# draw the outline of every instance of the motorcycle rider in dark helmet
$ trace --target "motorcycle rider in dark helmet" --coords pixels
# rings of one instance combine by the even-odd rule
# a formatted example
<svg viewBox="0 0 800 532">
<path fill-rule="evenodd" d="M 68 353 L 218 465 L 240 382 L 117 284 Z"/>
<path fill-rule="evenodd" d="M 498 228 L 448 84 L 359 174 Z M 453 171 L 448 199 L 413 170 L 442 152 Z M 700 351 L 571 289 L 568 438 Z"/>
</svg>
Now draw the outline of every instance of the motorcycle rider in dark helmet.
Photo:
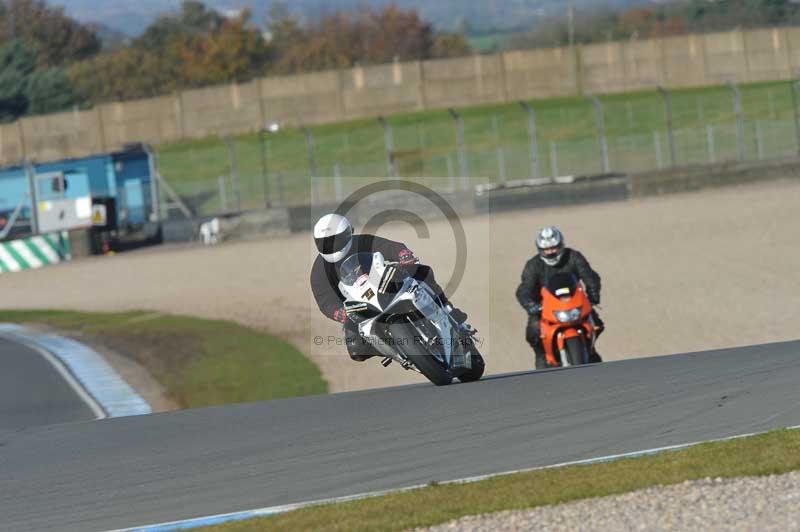
<svg viewBox="0 0 800 532">
<path fill-rule="evenodd" d="M 549 226 L 540 230 L 536 237 L 537 255 L 528 260 L 521 275 L 521 282 L 516 292 L 516 296 L 521 306 L 528 312 L 529 318 L 526 330 L 526 340 L 535 352 L 535 369 L 544 369 L 548 367 L 545 357 L 545 350 L 542 342 L 540 325 L 542 306 L 541 289 L 553 275 L 560 273 L 568 273 L 583 281 L 589 299 L 594 307 L 600 303 L 601 280 L 599 275 L 593 270 L 585 257 L 578 251 L 565 246 L 564 236 L 559 229 L 553 226 Z M 604 324 L 593 307 L 592 318 L 596 326 L 598 335 L 604 330 Z M 603 360 L 594 348 L 590 356 L 590 362 L 599 362 Z"/>
<path fill-rule="evenodd" d="M 319 254 L 313 264 L 310 277 L 312 291 L 320 311 L 327 317 L 344 325 L 345 339 L 349 355 L 355 361 L 364 361 L 380 353 L 361 338 L 356 324 L 348 318 L 343 303 L 345 299 L 338 287 L 339 280 L 338 269 L 344 260 L 357 253 L 366 252 L 380 252 L 387 261 L 396 262 L 412 277 L 428 284 L 456 322 L 468 328 L 466 324 L 467 315 L 449 302 L 442 289 L 438 284 L 430 267 L 421 264 L 410 249 L 404 244 L 373 235 L 363 234 L 353 234 L 352 225 L 345 217 L 337 214 L 327 214 L 319 219 L 314 228 L 314 239 Z"/>
</svg>

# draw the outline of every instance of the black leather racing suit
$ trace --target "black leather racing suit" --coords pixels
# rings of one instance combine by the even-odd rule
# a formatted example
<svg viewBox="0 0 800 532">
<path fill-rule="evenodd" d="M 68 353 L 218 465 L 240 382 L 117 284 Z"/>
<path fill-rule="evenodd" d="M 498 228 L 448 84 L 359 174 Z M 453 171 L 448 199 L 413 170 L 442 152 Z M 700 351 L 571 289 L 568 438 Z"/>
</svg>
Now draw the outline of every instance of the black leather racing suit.
<svg viewBox="0 0 800 532">
<path fill-rule="evenodd" d="M 377 354 L 373 347 L 364 341 L 359 334 L 356 326 L 346 315 L 343 303 L 345 299 L 338 288 L 338 268 L 345 259 L 359 252 L 381 252 L 387 261 L 399 262 L 411 276 L 420 281 L 426 282 L 445 305 L 449 303 L 441 288 L 436 281 L 432 269 L 427 266 L 419 264 L 412 251 L 404 244 L 373 235 L 353 235 L 353 244 L 347 254 L 338 263 L 329 263 L 319 255 L 313 264 L 310 277 L 312 291 L 320 311 L 329 318 L 344 324 L 345 339 L 348 351 L 353 360 L 362 361 Z"/>
<path fill-rule="evenodd" d="M 562 257 L 558 264 L 551 266 L 547 264 L 537 255 L 528 260 L 521 275 L 521 282 L 516 292 L 516 296 L 521 306 L 529 312 L 529 320 L 526 329 L 526 340 L 535 351 L 537 362 L 537 368 L 544 367 L 544 348 L 540 335 L 540 327 L 541 313 L 529 311 L 535 305 L 540 305 L 542 300 L 541 289 L 553 275 L 560 273 L 569 273 L 574 275 L 585 284 L 588 297 L 594 306 L 600 303 L 601 278 L 592 268 L 584 256 L 576 250 L 570 248 L 566 248 Z M 593 317 L 601 332 L 605 325 L 593 309 Z M 599 356 L 595 352 L 592 357 L 599 361 Z"/>
</svg>

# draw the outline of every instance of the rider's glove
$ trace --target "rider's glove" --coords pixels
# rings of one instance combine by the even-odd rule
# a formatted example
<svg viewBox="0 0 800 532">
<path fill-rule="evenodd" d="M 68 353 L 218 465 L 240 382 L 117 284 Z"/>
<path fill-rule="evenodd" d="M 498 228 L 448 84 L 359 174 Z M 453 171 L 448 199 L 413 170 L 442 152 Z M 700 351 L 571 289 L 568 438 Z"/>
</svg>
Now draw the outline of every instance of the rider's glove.
<svg viewBox="0 0 800 532">
<path fill-rule="evenodd" d="M 537 303 L 532 303 L 526 307 L 526 309 L 530 315 L 536 315 L 541 314 L 542 309 L 542 305 Z"/>
<path fill-rule="evenodd" d="M 406 248 L 402 250 L 398 253 L 398 261 L 401 266 L 409 266 L 417 264 L 420 261 L 414 255 L 412 251 Z"/>
<path fill-rule="evenodd" d="M 340 307 L 335 310 L 332 317 L 334 320 L 339 322 L 343 324 L 347 322 L 348 316 L 344 307 Z"/>
</svg>

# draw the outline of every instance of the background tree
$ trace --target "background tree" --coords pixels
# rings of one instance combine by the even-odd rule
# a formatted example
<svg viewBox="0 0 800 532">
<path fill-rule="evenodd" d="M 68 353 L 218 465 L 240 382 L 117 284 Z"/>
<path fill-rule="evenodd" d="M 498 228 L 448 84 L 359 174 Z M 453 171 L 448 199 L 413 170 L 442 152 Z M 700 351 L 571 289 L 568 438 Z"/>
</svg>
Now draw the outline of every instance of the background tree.
<svg viewBox="0 0 800 532">
<path fill-rule="evenodd" d="M 66 72 L 79 101 L 92 104 L 110 101 L 121 101 L 139 98 L 151 97 L 167 93 L 179 87 L 178 81 L 163 68 L 163 60 L 157 54 L 137 48 L 129 47 L 110 53 L 101 54 L 92 59 L 73 64 Z"/>
<path fill-rule="evenodd" d="M 72 85 L 63 69 L 58 67 L 34 72 L 29 78 L 27 84 L 28 114 L 43 114 L 66 110 L 73 106 L 76 101 Z"/>
<path fill-rule="evenodd" d="M 58 68 L 43 69 L 37 67 L 37 54 L 35 49 L 27 45 L 18 38 L 0 47 L 0 121 L 12 121 L 26 114 L 32 114 L 59 111 L 71 107 L 75 101 L 71 87 L 62 69 Z"/>
<path fill-rule="evenodd" d="M 64 65 L 70 62 L 90 57 L 99 52 L 101 48 L 101 41 L 93 31 L 70 18 L 64 15 L 62 8 L 49 7 L 44 0 L 0 0 L 0 42 L 19 39 L 36 49 L 38 65 L 45 68 Z"/>
<path fill-rule="evenodd" d="M 0 121 L 11 121 L 24 114 L 28 109 L 27 88 L 28 78 L 36 68 L 36 57 L 34 52 L 24 46 L 21 40 L 14 40 L 0 47 Z"/>
<path fill-rule="evenodd" d="M 472 50 L 468 40 L 462 33 L 449 33 L 439 33 L 435 36 L 431 52 L 431 56 L 435 58 L 450 58 L 467 56 L 471 54 Z"/>
<path fill-rule="evenodd" d="M 357 64 L 378 64 L 390 62 L 397 59 L 402 61 L 424 59 L 435 57 L 452 57 L 472 53 L 467 40 L 461 34 L 445 34 L 438 38 L 430 24 L 422 19 L 415 10 L 402 10 L 392 5 L 379 10 L 365 7 L 357 11 L 341 11 L 326 15 L 314 23 L 303 26 L 289 15 L 284 6 L 274 10 L 269 26 L 277 59 L 272 71 L 279 73 L 294 73 L 319 70 L 351 67 Z"/>
<path fill-rule="evenodd" d="M 208 9 L 201 1 L 193 0 L 185 0 L 181 5 L 179 13 L 175 15 L 163 15 L 151 24 L 134 42 L 133 46 L 157 53 L 165 51 L 178 40 L 198 40 L 210 33 L 219 30 L 225 23 L 225 18 L 213 9 Z"/>
<path fill-rule="evenodd" d="M 264 72 L 264 68 L 270 57 L 270 51 L 259 30 L 250 24 L 250 12 L 244 10 L 237 19 L 228 20 L 221 26 L 202 38 L 183 41 L 180 45 L 183 79 L 188 84 L 197 86 L 235 81 L 246 81 Z"/>
</svg>

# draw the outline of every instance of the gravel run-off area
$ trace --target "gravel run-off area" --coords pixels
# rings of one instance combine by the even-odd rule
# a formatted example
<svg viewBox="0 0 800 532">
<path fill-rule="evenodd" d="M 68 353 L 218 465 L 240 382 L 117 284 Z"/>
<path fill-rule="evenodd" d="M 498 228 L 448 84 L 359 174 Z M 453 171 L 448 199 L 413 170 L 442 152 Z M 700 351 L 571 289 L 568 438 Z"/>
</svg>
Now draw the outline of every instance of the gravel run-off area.
<svg viewBox="0 0 800 532">
<path fill-rule="evenodd" d="M 602 314 L 608 327 L 597 346 L 606 361 L 798 339 L 797 310 L 800 298 L 800 182 L 787 180 L 630 201 L 559 208 L 534 209 L 465 218 L 463 222 L 467 238 L 467 263 L 464 277 L 451 299 L 469 314 L 471 323 L 479 330 L 488 374 L 533 369 L 533 355 L 524 340 L 525 315 L 513 296 L 525 261 L 532 255 L 534 234 L 542 225 L 555 224 L 564 230 L 568 244 L 581 250 L 603 278 Z M 319 365 L 333 392 L 420 382 L 422 377 L 393 365 L 384 369 L 376 358 L 363 363 L 351 362 L 339 341 L 341 327 L 320 315 L 313 301 L 308 280 L 315 249 L 308 232 L 279 238 L 227 243 L 209 249 L 195 245 L 165 246 L 108 257 L 90 258 L 40 270 L 0 275 L 2 308 L 71 309 L 89 311 L 151 310 L 230 320 L 270 332 L 290 341 Z M 433 266 L 442 285 L 451 277 L 455 262 L 454 234 L 445 220 L 428 223 L 429 238 L 420 237 L 412 227 L 398 224 L 384 226 L 379 234 L 405 241 L 424 262 Z"/>
<path fill-rule="evenodd" d="M 511 511 L 488 515 L 472 516 L 424 530 L 431 532 L 494 532 L 532 530 L 543 530 L 555 532 L 590 531 L 735 531 L 784 532 L 800 531 L 800 471 L 782 475 L 733 479 L 707 479 L 687 482 L 665 487 L 656 487 L 621 495 L 586 500 L 525 511 Z"/>
</svg>

